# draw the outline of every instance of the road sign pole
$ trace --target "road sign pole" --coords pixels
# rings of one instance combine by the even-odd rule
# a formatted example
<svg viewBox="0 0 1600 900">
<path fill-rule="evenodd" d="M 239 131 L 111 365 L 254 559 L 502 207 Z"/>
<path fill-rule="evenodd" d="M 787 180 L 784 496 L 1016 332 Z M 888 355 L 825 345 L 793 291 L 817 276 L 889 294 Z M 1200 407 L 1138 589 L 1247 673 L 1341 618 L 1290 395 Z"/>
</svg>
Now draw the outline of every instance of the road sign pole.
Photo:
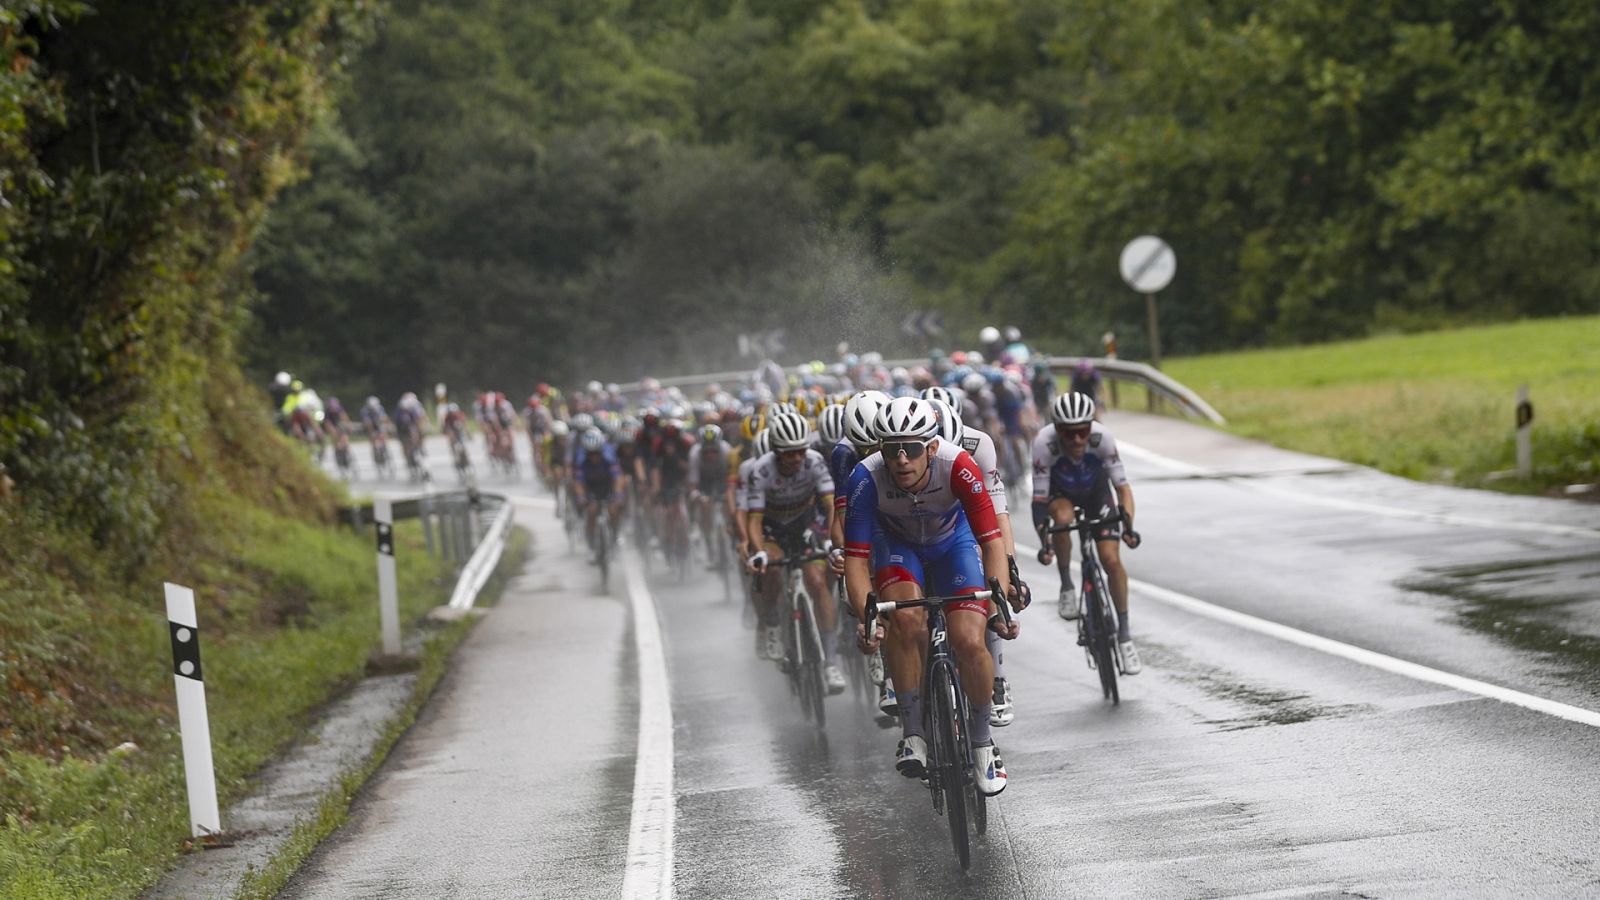
<svg viewBox="0 0 1600 900">
<path fill-rule="evenodd" d="M 1146 294 L 1147 304 L 1147 313 L 1149 333 L 1151 344 L 1151 362 L 1153 367 L 1159 369 L 1161 365 L 1161 346 L 1159 329 L 1157 304 L 1159 295 L 1155 293 Z"/>
</svg>

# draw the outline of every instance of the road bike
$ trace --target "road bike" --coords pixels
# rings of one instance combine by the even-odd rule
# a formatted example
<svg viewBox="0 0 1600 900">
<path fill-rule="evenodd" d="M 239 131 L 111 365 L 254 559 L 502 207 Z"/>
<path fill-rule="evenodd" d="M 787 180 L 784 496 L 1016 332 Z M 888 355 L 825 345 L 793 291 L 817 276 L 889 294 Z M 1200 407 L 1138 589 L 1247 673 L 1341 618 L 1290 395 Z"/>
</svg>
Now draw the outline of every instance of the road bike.
<svg viewBox="0 0 1600 900">
<path fill-rule="evenodd" d="M 924 728 L 929 749 L 925 775 L 935 813 L 946 815 L 953 846 L 962 870 L 968 870 L 971 861 L 969 827 L 979 837 L 987 830 L 986 797 L 977 787 L 974 751 L 970 737 L 971 710 L 960 680 L 956 658 L 949 643 L 945 607 L 952 603 L 976 600 L 993 600 L 1000 611 L 990 618 L 990 628 L 998 617 L 1008 628 L 1012 616 L 996 579 L 990 579 L 988 590 L 963 594 L 879 603 L 875 593 L 869 593 L 866 606 L 865 633 L 874 634 L 878 617 L 899 609 L 926 608 L 929 639 L 922 685 Z"/>
<path fill-rule="evenodd" d="M 388 449 L 388 437 L 386 431 L 380 428 L 371 432 L 370 441 L 375 477 L 382 479 L 391 479 L 395 476 L 393 462 Z"/>
<path fill-rule="evenodd" d="M 609 571 L 614 547 L 614 539 L 608 503 L 597 499 L 590 499 L 586 507 L 596 507 L 594 528 L 589 537 L 589 548 L 600 571 L 602 591 L 608 588 Z"/>
<path fill-rule="evenodd" d="M 779 616 L 784 626 L 781 630 L 785 654 L 783 664 L 793 694 L 800 699 L 803 713 L 821 729 L 825 727 L 824 701 L 828 693 L 824 675 L 825 661 L 821 634 L 816 621 L 814 607 L 803 583 L 802 570 L 804 566 L 827 558 L 827 551 L 814 549 L 807 552 L 787 555 L 782 559 L 768 564 L 782 567 L 783 573 Z"/>
<path fill-rule="evenodd" d="M 491 467 L 496 474 L 514 480 L 519 477 L 519 469 L 516 461 L 511 430 L 507 426 L 494 431 L 485 430 L 485 440 Z"/>
<path fill-rule="evenodd" d="M 1103 567 L 1100 561 L 1095 534 L 1097 528 L 1126 522 L 1121 511 L 1106 516 L 1090 518 L 1081 507 L 1074 507 L 1074 523 L 1058 524 L 1052 517 L 1040 533 L 1047 546 L 1039 551 L 1041 564 L 1048 549 L 1049 535 L 1077 531 L 1079 538 L 1081 587 L 1079 592 L 1078 645 L 1084 647 L 1089 667 L 1098 672 L 1105 698 L 1119 706 L 1118 675 L 1123 673 L 1123 662 L 1119 643 L 1117 639 L 1119 621 Z M 1134 538 L 1133 546 L 1137 546 L 1138 534 L 1130 529 L 1127 533 Z"/>
<path fill-rule="evenodd" d="M 449 439 L 454 467 L 457 474 L 463 483 L 467 482 L 473 472 L 473 468 L 467 446 L 465 434 L 461 432 L 460 427 L 453 427 L 449 433 Z"/>
<path fill-rule="evenodd" d="M 336 427 L 335 460 L 342 479 L 352 482 L 357 476 L 356 468 L 350 446 L 349 437 L 344 429 Z"/>
<path fill-rule="evenodd" d="M 691 527 L 687 511 L 685 496 L 686 488 L 680 486 L 673 488 L 664 488 L 663 493 L 667 501 L 663 518 L 662 547 L 670 568 L 675 572 L 680 582 L 687 581 L 690 559 Z"/>
</svg>

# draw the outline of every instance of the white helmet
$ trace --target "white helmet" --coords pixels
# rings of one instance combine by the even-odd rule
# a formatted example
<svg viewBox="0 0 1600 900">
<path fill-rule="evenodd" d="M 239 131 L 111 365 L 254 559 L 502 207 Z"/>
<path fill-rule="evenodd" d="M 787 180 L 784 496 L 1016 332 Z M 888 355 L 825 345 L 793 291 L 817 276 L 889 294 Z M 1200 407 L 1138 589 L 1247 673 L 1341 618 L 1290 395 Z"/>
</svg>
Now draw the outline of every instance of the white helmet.
<svg viewBox="0 0 1600 900">
<path fill-rule="evenodd" d="M 589 451 L 598 451 L 603 447 L 605 440 L 604 436 L 598 428 L 591 427 L 583 432 L 580 440 L 583 447 Z"/>
<path fill-rule="evenodd" d="M 282 387 L 288 387 L 291 382 L 291 376 L 285 371 L 280 371 L 275 375 L 274 380 L 275 385 Z"/>
<path fill-rule="evenodd" d="M 962 382 L 962 387 L 969 395 L 981 392 L 987 385 L 987 379 L 980 373 L 974 372 L 965 376 Z"/>
<path fill-rule="evenodd" d="M 863 391 L 854 395 L 845 405 L 845 418 L 846 438 L 857 447 L 868 447 L 876 445 L 878 441 L 874 428 L 877 415 L 881 407 L 888 404 L 891 398 L 879 391 Z"/>
<path fill-rule="evenodd" d="M 586 390 L 588 393 L 595 394 L 601 393 L 603 389 L 601 383 L 596 380 L 591 380 L 586 385 Z"/>
<path fill-rule="evenodd" d="M 964 433 L 964 427 L 959 417 L 945 401 L 934 398 L 928 398 L 924 402 L 930 405 L 936 410 L 938 417 L 938 435 L 942 442 L 959 443 Z"/>
<path fill-rule="evenodd" d="M 961 396 L 947 388 L 935 385 L 924 389 L 920 396 L 925 400 L 938 400 L 948 405 L 957 417 L 961 412 Z"/>
<path fill-rule="evenodd" d="M 879 441 L 884 442 L 900 439 L 927 439 L 937 436 L 939 427 L 935 407 L 917 397 L 903 397 L 895 399 L 879 410 L 874 425 L 874 431 Z"/>
<path fill-rule="evenodd" d="M 570 428 L 567 422 L 559 419 L 552 423 L 551 428 L 551 434 L 555 437 L 565 437 L 569 434 Z"/>
<path fill-rule="evenodd" d="M 594 426 L 594 419 L 592 415 L 588 413 L 578 413 L 571 417 L 570 425 L 572 429 L 582 433 Z"/>
<path fill-rule="evenodd" d="M 982 328 L 979 334 L 979 340 L 981 344 L 988 345 L 998 343 L 1001 337 L 999 330 L 992 326 Z"/>
<path fill-rule="evenodd" d="M 823 408 L 818 417 L 818 429 L 821 434 L 824 445 L 830 448 L 843 440 L 845 436 L 845 422 L 846 408 L 834 403 Z"/>
<path fill-rule="evenodd" d="M 768 428 L 772 448 L 778 451 L 808 448 L 810 444 L 811 426 L 804 417 L 796 413 L 782 413 L 771 419 Z"/>
<path fill-rule="evenodd" d="M 1051 409 L 1051 421 L 1056 424 L 1079 424 L 1092 422 L 1095 411 L 1094 400 L 1087 394 L 1075 392 L 1062 393 L 1054 402 Z"/>
<path fill-rule="evenodd" d="M 770 452 L 771 446 L 771 437 L 769 429 L 762 427 L 756 434 L 752 440 L 751 447 L 752 453 L 750 458 L 754 459 L 758 459 Z"/>
</svg>

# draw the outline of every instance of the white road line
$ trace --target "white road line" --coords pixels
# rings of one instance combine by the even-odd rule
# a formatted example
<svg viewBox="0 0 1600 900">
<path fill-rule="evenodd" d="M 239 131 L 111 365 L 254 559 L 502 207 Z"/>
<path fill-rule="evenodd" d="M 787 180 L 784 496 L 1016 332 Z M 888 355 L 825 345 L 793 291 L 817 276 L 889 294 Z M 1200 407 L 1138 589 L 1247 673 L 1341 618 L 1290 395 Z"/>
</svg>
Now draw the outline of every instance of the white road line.
<svg viewBox="0 0 1600 900">
<path fill-rule="evenodd" d="M 1130 578 L 1130 591 L 1188 612 L 1391 673 L 1518 706 L 1600 729 L 1600 712 L 1573 706 L 1389 656 L 1221 606 L 1172 590 Z M 1018 550 L 1036 554 L 1038 550 L 1019 541 L 1016 545 Z M 1075 574 L 1080 571 L 1078 562 L 1070 565 Z"/>
<path fill-rule="evenodd" d="M 1294 491 L 1252 479 L 1229 479 L 1228 473 L 1206 469 L 1119 440 L 1119 449 L 1134 458 L 1139 458 L 1183 473 L 1216 477 L 1259 492 L 1300 502 L 1367 514 L 1409 519 L 1439 524 L 1549 534 L 1572 537 L 1600 538 L 1600 529 L 1547 523 L 1536 523 L 1420 511 Z"/>
<path fill-rule="evenodd" d="M 671 898 L 673 894 L 673 833 L 675 816 L 673 719 L 663 639 L 657 612 L 635 554 L 626 551 L 620 555 L 633 613 L 639 684 L 638 744 L 630 833 L 622 895 L 626 898 Z"/>
</svg>

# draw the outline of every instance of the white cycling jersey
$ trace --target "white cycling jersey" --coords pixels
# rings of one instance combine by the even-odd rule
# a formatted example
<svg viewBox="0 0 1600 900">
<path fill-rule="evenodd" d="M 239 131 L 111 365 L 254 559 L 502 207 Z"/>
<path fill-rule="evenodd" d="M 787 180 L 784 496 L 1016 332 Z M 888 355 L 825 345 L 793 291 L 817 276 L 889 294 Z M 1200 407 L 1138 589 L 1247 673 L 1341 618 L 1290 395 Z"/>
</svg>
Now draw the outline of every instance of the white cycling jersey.
<svg viewBox="0 0 1600 900">
<path fill-rule="evenodd" d="M 980 470 L 985 473 L 987 489 L 996 515 L 1009 515 L 1009 506 L 1006 486 L 999 470 L 996 446 L 991 436 L 986 432 L 970 427 L 963 427 L 960 445 L 972 457 Z"/>
<path fill-rule="evenodd" d="M 941 440 L 930 453 L 927 478 L 919 491 L 900 490 L 881 453 L 872 454 L 858 464 L 852 474 L 846 526 L 847 554 L 866 557 L 870 552 L 874 523 L 910 544 L 933 546 L 954 536 L 964 518 L 979 544 L 1001 537 L 985 477 L 971 456 L 961 446 Z"/>
<path fill-rule="evenodd" d="M 820 452 L 808 449 L 802 463 L 793 475 L 785 476 L 780 472 L 776 454 L 771 452 L 757 459 L 745 481 L 747 510 L 752 513 L 761 512 L 767 521 L 776 524 L 792 523 L 811 515 L 817 498 L 835 493 L 834 481 Z"/>
<path fill-rule="evenodd" d="M 1033 500 L 1044 501 L 1053 494 L 1073 498 L 1075 503 L 1088 495 L 1102 474 L 1114 486 L 1127 485 L 1128 481 L 1114 438 L 1099 422 L 1092 422 L 1088 443 L 1082 460 L 1074 464 L 1063 448 L 1054 428 L 1042 429 L 1035 439 L 1033 447 Z"/>
<path fill-rule="evenodd" d="M 734 500 L 736 510 L 749 512 L 748 500 L 748 487 L 750 475 L 759 461 L 758 457 L 741 461 L 737 471 L 737 481 L 734 487 Z"/>
</svg>

